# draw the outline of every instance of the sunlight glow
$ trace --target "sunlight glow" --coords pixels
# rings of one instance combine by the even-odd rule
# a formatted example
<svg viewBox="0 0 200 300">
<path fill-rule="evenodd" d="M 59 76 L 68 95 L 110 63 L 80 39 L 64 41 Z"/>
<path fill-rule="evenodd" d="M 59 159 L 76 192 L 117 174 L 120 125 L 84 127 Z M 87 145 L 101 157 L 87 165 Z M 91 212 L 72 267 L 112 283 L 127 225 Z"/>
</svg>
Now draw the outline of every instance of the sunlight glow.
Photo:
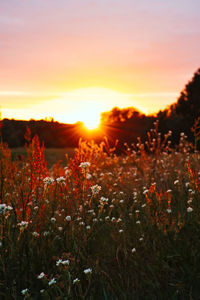
<svg viewBox="0 0 200 300">
<path fill-rule="evenodd" d="M 89 118 L 87 120 L 83 121 L 84 123 L 84 125 L 87 129 L 92 130 L 97 129 L 99 127 L 100 115 L 99 117 Z"/>
</svg>

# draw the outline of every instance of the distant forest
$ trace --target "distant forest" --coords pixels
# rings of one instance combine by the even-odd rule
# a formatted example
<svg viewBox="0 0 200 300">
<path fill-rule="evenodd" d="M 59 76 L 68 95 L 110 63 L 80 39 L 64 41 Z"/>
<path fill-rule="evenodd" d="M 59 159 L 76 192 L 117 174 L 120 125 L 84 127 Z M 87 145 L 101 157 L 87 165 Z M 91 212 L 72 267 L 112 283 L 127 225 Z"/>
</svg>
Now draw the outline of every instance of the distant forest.
<svg viewBox="0 0 200 300">
<path fill-rule="evenodd" d="M 119 145 L 121 148 L 126 141 L 129 144 L 137 142 L 137 138 L 145 139 L 146 133 L 152 128 L 155 121 L 159 120 L 159 130 L 163 135 L 169 131 L 172 131 L 172 135 L 171 139 L 173 144 L 178 144 L 180 133 L 183 132 L 187 135 L 190 141 L 193 141 L 193 134 L 191 129 L 197 119 L 200 115 L 200 68 L 194 74 L 192 78 L 185 86 L 177 100 L 177 102 L 168 107 L 164 110 L 159 112 L 155 115 L 147 116 L 141 113 L 133 107 L 122 109 L 115 107 L 111 111 L 102 113 L 101 118 L 101 130 L 87 131 L 84 127 L 83 123 L 79 122 L 75 124 L 63 124 L 58 122 L 41 120 L 37 121 L 33 120 L 28 121 L 24 121 L 4 119 L 1 122 L 1 131 L 3 142 L 6 142 L 11 148 L 24 146 L 25 142 L 25 134 L 28 126 L 33 136 L 37 134 L 41 142 L 44 142 L 44 146 L 48 148 L 53 148 L 76 147 L 80 138 L 86 140 L 91 139 L 99 143 L 106 136 L 111 145 L 115 144 L 115 140 L 119 140 Z"/>
</svg>

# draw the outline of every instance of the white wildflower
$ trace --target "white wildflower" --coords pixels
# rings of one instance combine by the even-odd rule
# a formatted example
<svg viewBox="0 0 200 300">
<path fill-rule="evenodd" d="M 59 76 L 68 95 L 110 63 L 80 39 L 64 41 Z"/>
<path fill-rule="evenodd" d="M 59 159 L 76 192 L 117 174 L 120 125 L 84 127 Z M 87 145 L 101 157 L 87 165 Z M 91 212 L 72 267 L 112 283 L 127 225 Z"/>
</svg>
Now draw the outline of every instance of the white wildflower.
<svg viewBox="0 0 200 300">
<path fill-rule="evenodd" d="M 8 205 L 8 206 L 5 204 L 0 204 L 0 215 L 3 215 L 9 213 L 12 209 L 13 211 L 13 207 L 12 207 Z"/>
<path fill-rule="evenodd" d="M 90 162 L 84 162 L 80 163 L 79 167 L 83 169 L 88 169 L 86 168 L 90 167 L 91 163 L 90 165 Z"/>
<path fill-rule="evenodd" d="M 43 234 L 45 236 L 47 236 L 51 233 L 48 231 L 44 231 Z"/>
<path fill-rule="evenodd" d="M 59 177 L 56 179 L 57 183 L 61 183 L 65 182 L 65 178 L 62 176 L 60 177 Z"/>
<path fill-rule="evenodd" d="M 71 216 L 69 215 L 67 216 L 66 216 L 65 220 L 66 218 L 66 221 L 70 222 L 71 220 Z"/>
<path fill-rule="evenodd" d="M 77 278 L 76 277 L 73 281 L 73 284 L 76 284 L 80 282 L 81 281 Z"/>
<path fill-rule="evenodd" d="M 98 194 L 100 192 L 101 188 L 101 186 L 97 185 L 95 185 L 91 187 L 92 193 L 94 195 Z"/>
<path fill-rule="evenodd" d="M 39 233 L 35 232 L 33 232 L 32 235 L 37 238 L 39 237 Z"/>
<path fill-rule="evenodd" d="M 92 269 L 90 268 L 86 269 L 84 271 L 85 274 L 91 274 L 92 273 Z"/>
<path fill-rule="evenodd" d="M 27 228 L 28 226 L 28 222 L 26 221 L 21 221 L 21 222 L 17 224 L 20 228 Z"/>
<path fill-rule="evenodd" d="M 192 207 L 188 207 L 187 209 L 187 213 L 188 211 L 189 213 L 193 211 L 193 208 Z"/>
<path fill-rule="evenodd" d="M 45 277 L 45 273 L 43 272 L 42 272 L 36 277 L 39 279 L 41 279 Z"/>
<path fill-rule="evenodd" d="M 26 295 L 29 291 L 27 287 L 25 290 L 24 288 L 21 292 L 22 295 Z"/>
<path fill-rule="evenodd" d="M 56 279 L 54 278 L 52 278 L 48 283 L 49 287 L 50 286 L 56 283 Z"/>
<path fill-rule="evenodd" d="M 88 180 L 92 178 L 92 175 L 88 173 L 86 176 L 87 181 Z"/>
<path fill-rule="evenodd" d="M 54 179 L 50 177 L 45 177 L 43 180 L 44 184 L 48 185 L 54 182 Z"/>
</svg>

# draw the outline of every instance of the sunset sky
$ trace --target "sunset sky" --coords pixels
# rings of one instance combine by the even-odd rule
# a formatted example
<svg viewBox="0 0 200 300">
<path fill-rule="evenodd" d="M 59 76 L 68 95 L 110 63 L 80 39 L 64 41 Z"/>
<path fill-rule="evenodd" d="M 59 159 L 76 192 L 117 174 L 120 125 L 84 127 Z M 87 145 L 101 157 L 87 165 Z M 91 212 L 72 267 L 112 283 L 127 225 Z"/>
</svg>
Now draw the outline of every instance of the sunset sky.
<svg viewBox="0 0 200 300">
<path fill-rule="evenodd" d="M 28 119 L 32 118 L 37 119 L 52 117 L 56 120 L 67 123 L 71 123 L 88 118 L 96 118 L 103 111 L 110 110 L 113 106 L 124 107 L 133 106 L 147 113 L 155 112 L 176 101 L 180 92 L 196 70 L 200 67 L 200 0 L 68 0 L 0 0 L 0 104 L 3 118 Z"/>
</svg>

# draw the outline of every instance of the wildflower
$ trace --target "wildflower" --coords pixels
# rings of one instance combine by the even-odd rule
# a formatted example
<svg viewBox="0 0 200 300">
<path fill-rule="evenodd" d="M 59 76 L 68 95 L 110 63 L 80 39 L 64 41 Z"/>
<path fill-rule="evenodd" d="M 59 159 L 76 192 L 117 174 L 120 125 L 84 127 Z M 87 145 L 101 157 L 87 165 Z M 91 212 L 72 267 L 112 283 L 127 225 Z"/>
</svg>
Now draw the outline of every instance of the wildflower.
<svg viewBox="0 0 200 300">
<path fill-rule="evenodd" d="M 56 279 L 54 278 L 53 278 L 49 281 L 48 285 L 50 286 L 56 283 Z"/>
<path fill-rule="evenodd" d="M 47 236 L 51 233 L 48 231 L 44 231 L 43 234 L 45 236 Z"/>
<path fill-rule="evenodd" d="M 120 228 L 119 233 L 123 233 L 123 230 L 121 229 Z"/>
<path fill-rule="evenodd" d="M 69 215 L 67 216 L 66 216 L 65 220 L 66 218 L 66 221 L 70 222 L 71 220 L 71 216 Z"/>
<path fill-rule="evenodd" d="M 62 176 L 60 177 L 59 177 L 56 179 L 57 183 L 61 183 L 65 182 L 65 178 Z"/>
<path fill-rule="evenodd" d="M 35 232 L 33 232 L 32 235 L 37 238 L 39 237 L 39 233 Z"/>
<path fill-rule="evenodd" d="M 88 180 L 91 179 L 92 175 L 88 173 L 86 176 L 87 181 Z"/>
<path fill-rule="evenodd" d="M 143 192 L 144 196 L 147 192 L 148 194 L 148 189 L 145 189 Z"/>
<path fill-rule="evenodd" d="M 168 211 L 166 212 L 170 214 L 172 211 L 172 210 L 168 208 L 166 211 Z"/>
<path fill-rule="evenodd" d="M 45 277 L 45 273 L 43 272 L 42 272 L 36 277 L 39 279 L 41 279 Z"/>
<path fill-rule="evenodd" d="M 29 291 L 27 287 L 25 290 L 24 288 L 21 292 L 22 295 L 26 295 Z"/>
<path fill-rule="evenodd" d="M 56 266 L 60 266 L 58 265 L 62 264 L 62 259 L 60 259 L 56 262 Z"/>
<path fill-rule="evenodd" d="M 135 253 L 136 252 L 136 248 L 132 248 L 131 252 L 132 250 L 132 253 Z"/>
<path fill-rule="evenodd" d="M 140 211 L 139 210 L 135 210 L 135 213 L 139 213 Z"/>
<path fill-rule="evenodd" d="M 87 228 L 85 229 L 90 230 L 91 227 L 89 225 L 85 227 Z"/>
<path fill-rule="evenodd" d="M 146 205 L 147 204 L 144 204 L 140 207 L 144 208 Z"/>
<path fill-rule="evenodd" d="M 141 223 L 138 219 L 138 221 L 136 221 L 136 224 L 140 224 Z"/>
<path fill-rule="evenodd" d="M 111 217 L 107 216 L 105 218 L 106 221 L 110 220 L 110 218 Z"/>
<path fill-rule="evenodd" d="M 85 274 L 91 274 L 92 273 L 92 269 L 90 268 L 86 269 L 84 271 Z"/>
<path fill-rule="evenodd" d="M 42 288 L 40 291 L 41 294 L 45 292 L 44 288 L 43 290 Z"/>
<path fill-rule="evenodd" d="M 112 217 L 111 221 L 114 222 L 115 221 L 115 217 Z"/>
<path fill-rule="evenodd" d="M 167 193 L 171 193 L 172 191 L 173 190 L 169 189 L 168 188 Z"/>
<path fill-rule="evenodd" d="M 97 185 L 95 185 L 91 187 L 92 193 L 94 195 L 98 194 L 100 192 L 101 188 L 101 186 Z"/>
<path fill-rule="evenodd" d="M 187 213 L 188 211 L 189 213 L 193 211 L 193 208 L 192 207 L 188 207 L 187 209 Z"/>
<path fill-rule="evenodd" d="M 45 177 L 43 180 L 44 184 L 48 185 L 54 182 L 54 179 L 50 177 Z"/>
<path fill-rule="evenodd" d="M 59 228 L 58 226 L 58 230 L 61 231 L 63 230 L 63 227 L 60 226 Z"/>
<path fill-rule="evenodd" d="M 140 240 L 138 241 L 143 241 L 143 237 L 142 237 L 138 239 Z"/>
<path fill-rule="evenodd" d="M 81 281 L 77 278 L 76 278 L 73 280 L 73 284 L 79 283 Z"/>
<path fill-rule="evenodd" d="M 83 169 L 88 169 L 86 168 L 90 167 L 91 163 L 90 165 L 90 162 L 84 162 L 80 163 L 79 167 Z"/>
<path fill-rule="evenodd" d="M 55 223 L 56 222 L 56 218 L 52 217 L 51 220 L 52 223 Z"/>
<path fill-rule="evenodd" d="M 108 202 L 108 198 L 102 197 L 101 196 L 100 201 L 104 203 L 104 202 L 107 203 Z"/>
<path fill-rule="evenodd" d="M 80 222 L 79 223 L 80 226 L 84 226 L 86 224 L 83 222 L 84 221 Z"/>
<path fill-rule="evenodd" d="M 3 215 L 7 213 L 12 210 L 14 209 L 12 207 L 8 205 L 8 206 L 5 204 L 0 204 L 0 215 Z"/>
<path fill-rule="evenodd" d="M 175 180 L 174 182 L 174 186 L 175 185 L 179 183 L 179 180 Z"/>
<path fill-rule="evenodd" d="M 24 221 L 21 221 L 21 222 L 17 224 L 20 228 L 27 228 L 28 226 L 28 222 Z"/>
<path fill-rule="evenodd" d="M 118 218 L 117 223 L 122 222 L 122 219 L 120 218 Z"/>
<path fill-rule="evenodd" d="M 70 261 L 68 260 L 63 260 L 62 263 L 62 265 L 69 265 L 70 263 Z"/>
</svg>

